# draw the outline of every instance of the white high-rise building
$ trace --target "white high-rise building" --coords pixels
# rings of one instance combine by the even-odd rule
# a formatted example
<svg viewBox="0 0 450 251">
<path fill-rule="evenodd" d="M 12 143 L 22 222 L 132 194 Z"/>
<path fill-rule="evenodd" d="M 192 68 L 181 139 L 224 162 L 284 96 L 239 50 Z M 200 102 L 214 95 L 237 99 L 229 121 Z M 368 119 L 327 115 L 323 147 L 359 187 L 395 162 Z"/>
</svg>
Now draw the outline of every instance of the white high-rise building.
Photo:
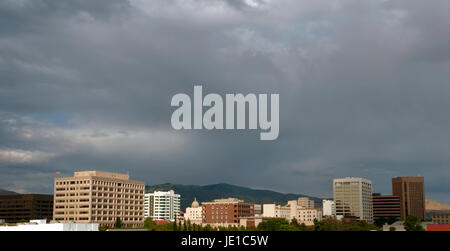
<svg viewBox="0 0 450 251">
<path fill-rule="evenodd" d="M 333 188 L 335 207 L 335 211 L 336 217 L 341 218 L 347 216 L 352 216 L 357 217 L 361 220 L 365 220 L 369 223 L 373 223 L 373 213 L 372 190 L 372 182 L 369 180 L 361 178 L 347 177 L 348 178 L 334 179 L 333 182 Z"/>
<path fill-rule="evenodd" d="M 324 200 L 322 201 L 323 207 L 323 216 L 334 216 L 335 214 L 335 204 L 333 200 Z"/>
<path fill-rule="evenodd" d="M 154 220 L 161 220 L 174 221 L 180 217 L 180 195 L 175 193 L 173 190 L 167 191 L 169 192 L 156 191 L 153 193 L 149 193 L 145 194 L 145 199 L 144 208 L 145 212 L 144 217 L 150 217 Z"/>
</svg>

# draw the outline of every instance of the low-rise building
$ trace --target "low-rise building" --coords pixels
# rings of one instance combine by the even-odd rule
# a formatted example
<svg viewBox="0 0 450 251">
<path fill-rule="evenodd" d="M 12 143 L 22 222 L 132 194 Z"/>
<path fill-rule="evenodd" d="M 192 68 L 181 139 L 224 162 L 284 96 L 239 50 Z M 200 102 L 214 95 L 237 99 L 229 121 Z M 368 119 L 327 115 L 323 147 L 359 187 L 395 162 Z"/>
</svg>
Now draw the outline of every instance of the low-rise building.
<svg viewBox="0 0 450 251">
<path fill-rule="evenodd" d="M 53 223 L 47 224 L 47 220 L 32 220 L 28 223 L 24 223 L 13 225 L 4 226 L 0 226 L 0 232 L 3 231 L 99 231 L 99 223 Z"/>
<path fill-rule="evenodd" d="M 254 216 L 254 204 L 245 202 L 241 200 L 234 198 L 230 198 L 226 199 L 217 199 L 211 202 L 202 202 L 202 216 L 204 225 L 218 226 L 222 226 L 226 227 L 231 226 L 239 226 L 240 222 L 240 218 L 249 217 Z"/>
<path fill-rule="evenodd" d="M 401 215 L 401 211 L 400 206 L 401 208 L 400 198 L 399 196 L 387 195 L 382 195 L 379 193 L 375 193 L 372 195 L 373 205 L 373 218 L 375 221 L 382 218 L 386 219 L 395 218 L 396 220 L 400 219 Z"/>
<path fill-rule="evenodd" d="M 263 204 L 263 212 L 262 216 L 264 217 L 273 218 L 283 218 L 289 220 L 291 219 L 290 212 L 291 214 L 290 210 L 291 210 L 289 206 L 285 206 L 273 204 Z"/>
<path fill-rule="evenodd" d="M 432 222 L 436 224 L 450 224 L 450 213 L 433 213 L 432 216 Z"/>
<path fill-rule="evenodd" d="M 301 208 L 301 207 L 297 209 L 297 214 L 295 218 L 296 218 L 299 224 L 305 224 L 306 226 L 310 226 L 314 225 L 314 220 L 316 220 L 320 221 L 322 218 L 322 212 L 320 209 L 312 208 Z"/>
<path fill-rule="evenodd" d="M 11 195 L 0 195 L 0 220 L 2 220 L 6 223 L 16 223 L 24 220 L 27 221 L 34 219 L 44 219 L 51 220 L 53 217 L 53 195 L 35 194 L 15 194 Z"/>
<path fill-rule="evenodd" d="M 259 216 L 255 216 L 253 217 L 246 217 L 240 218 L 240 226 L 243 227 L 248 228 L 253 227 L 257 228 L 259 224 L 268 220 L 272 218 Z"/>
<path fill-rule="evenodd" d="M 184 215 L 184 219 L 185 221 L 189 221 L 192 224 L 196 224 L 201 225 L 202 223 L 202 208 L 196 198 L 195 198 L 191 205 L 191 207 L 186 208 L 186 211 Z"/>
<path fill-rule="evenodd" d="M 300 224 L 310 225 L 314 225 L 314 220 L 322 220 L 322 210 L 315 208 L 307 208 L 302 205 L 308 205 L 312 206 L 315 203 L 307 203 L 309 204 L 303 203 L 300 205 L 298 203 L 299 201 L 303 201 L 303 197 L 302 200 L 292 200 L 288 201 L 287 205 L 265 204 L 263 206 L 263 217 L 272 218 L 282 218 L 290 221 L 295 218 Z"/>
</svg>

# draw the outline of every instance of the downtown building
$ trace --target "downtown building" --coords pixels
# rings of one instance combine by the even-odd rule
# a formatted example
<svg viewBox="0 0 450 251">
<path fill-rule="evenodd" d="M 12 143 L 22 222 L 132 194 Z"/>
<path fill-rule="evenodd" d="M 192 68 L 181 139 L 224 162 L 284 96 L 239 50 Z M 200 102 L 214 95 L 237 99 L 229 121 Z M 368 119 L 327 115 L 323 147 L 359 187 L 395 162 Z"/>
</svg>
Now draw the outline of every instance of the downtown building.
<svg viewBox="0 0 450 251">
<path fill-rule="evenodd" d="M 290 200 L 286 205 L 266 204 L 263 205 L 263 212 L 262 217 L 267 218 L 282 218 L 290 221 L 295 218 L 299 224 L 304 224 L 308 226 L 313 225 L 315 220 L 322 220 L 322 210 L 320 209 L 314 208 L 314 201 L 306 197 L 301 197 L 297 200 Z"/>
<path fill-rule="evenodd" d="M 10 195 L 0 195 L 0 221 L 7 223 L 17 223 L 21 221 L 28 221 L 38 219 L 44 219 L 50 221 L 53 217 L 53 195 L 35 194 L 12 194 Z"/>
<path fill-rule="evenodd" d="M 335 204 L 333 200 L 323 200 L 322 203 L 322 208 L 323 216 L 335 216 Z"/>
<path fill-rule="evenodd" d="M 406 217 L 412 215 L 417 217 L 422 220 L 426 220 L 425 200 L 424 181 L 424 177 L 396 177 L 392 179 L 392 195 L 400 197 L 400 201 L 401 219 L 406 219 Z"/>
<path fill-rule="evenodd" d="M 226 227 L 233 226 L 240 227 L 240 218 L 254 217 L 254 204 L 245 202 L 241 200 L 234 198 L 230 198 L 226 199 L 217 199 L 211 202 L 202 202 L 202 219 L 203 225 L 220 226 Z"/>
<path fill-rule="evenodd" d="M 155 221 L 175 221 L 180 218 L 180 195 L 176 193 L 172 190 L 166 192 L 162 191 L 157 191 L 150 193 L 145 194 L 145 201 L 144 205 L 145 215 L 144 213 L 145 218 L 149 217 Z"/>
<path fill-rule="evenodd" d="M 53 220 L 60 222 L 89 223 L 98 223 L 102 226 L 109 227 L 113 227 L 118 218 L 124 226 L 139 227 L 143 226 L 144 220 L 144 204 L 145 182 L 129 180 L 129 175 L 114 173 L 95 171 L 84 171 L 82 172 L 75 172 L 73 177 L 56 177 L 54 183 L 54 201 Z"/>
<path fill-rule="evenodd" d="M 202 208 L 196 198 L 195 198 L 191 205 L 191 207 L 187 207 L 184 215 L 184 219 L 187 223 L 188 220 L 191 224 L 195 224 L 200 225 L 202 224 L 203 217 L 202 216 Z"/>
<path fill-rule="evenodd" d="M 375 193 L 372 195 L 373 201 L 373 215 L 374 221 L 384 218 L 386 220 L 394 218 L 394 219 L 399 220 L 401 217 L 400 202 L 400 198 L 399 196 L 387 195 L 382 195 L 379 193 Z"/>
<path fill-rule="evenodd" d="M 373 212 L 372 189 L 372 181 L 362 178 L 348 177 L 347 178 L 333 179 L 333 191 L 335 206 L 335 214 L 338 219 L 345 218 L 351 218 L 353 217 L 358 219 L 367 221 L 369 223 L 373 223 Z"/>
</svg>

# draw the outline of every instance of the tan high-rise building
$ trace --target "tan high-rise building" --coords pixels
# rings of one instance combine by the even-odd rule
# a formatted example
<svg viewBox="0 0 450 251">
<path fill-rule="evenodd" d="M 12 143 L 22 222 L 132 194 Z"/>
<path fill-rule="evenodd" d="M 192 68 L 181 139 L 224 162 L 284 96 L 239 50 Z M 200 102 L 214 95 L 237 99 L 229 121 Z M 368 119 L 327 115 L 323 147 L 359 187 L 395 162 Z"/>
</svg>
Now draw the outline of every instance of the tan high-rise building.
<svg viewBox="0 0 450 251">
<path fill-rule="evenodd" d="M 422 220 L 426 218 L 425 204 L 424 177 L 396 177 L 392 179 L 392 194 L 395 196 L 399 196 L 400 198 L 401 218 L 404 219 L 409 215 L 413 215 L 418 217 Z"/>
<path fill-rule="evenodd" d="M 54 213 L 53 219 L 62 222 L 91 223 L 98 223 L 103 226 L 110 227 L 114 226 L 116 219 L 120 219 L 123 225 L 138 227 L 143 225 L 144 221 L 144 204 L 145 182 L 128 180 L 130 175 L 96 171 L 85 171 L 81 172 L 75 172 L 73 177 L 56 177 L 54 183 Z"/>
<path fill-rule="evenodd" d="M 333 181 L 333 188 L 335 207 L 335 211 L 336 217 L 340 218 L 351 217 L 356 217 L 369 223 L 373 223 L 373 213 L 372 190 L 372 183 L 370 180 L 359 178 L 347 177 L 349 178 L 335 179 Z"/>
</svg>

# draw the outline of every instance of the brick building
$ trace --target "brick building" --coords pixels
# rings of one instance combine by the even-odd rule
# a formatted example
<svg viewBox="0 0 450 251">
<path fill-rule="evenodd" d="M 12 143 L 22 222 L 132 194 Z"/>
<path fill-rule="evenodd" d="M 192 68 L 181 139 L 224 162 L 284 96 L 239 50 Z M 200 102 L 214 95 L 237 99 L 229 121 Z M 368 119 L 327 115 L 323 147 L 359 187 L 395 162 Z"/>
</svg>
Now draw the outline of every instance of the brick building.
<svg viewBox="0 0 450 251">
<path fill-rule="evenodd" d="M 377 220 L 381 218 L 389 219 L 391 218 L 400 219 L 401 215 L 400 202 L 400 198 L 399 196 L 387 195 L 382 195 L 379 193 L 375 193 L 372 195 L 373 203 L 373 216 L 374 220 Z"/>
<path fill-rule="evenodd" d="M 208 224 L 212 226 L 239 226 L 240 222 L 240 218 L 246 217 L 250 217 L 254 216 L 254 204 L 249 203 L 245 203 L 243 200 L 239 200 L 234 198 L 230 198 L 226 199 L 218 199 L 211 202 L 202 202 L 202 212 L 203 224 Z"/>
</svg>

